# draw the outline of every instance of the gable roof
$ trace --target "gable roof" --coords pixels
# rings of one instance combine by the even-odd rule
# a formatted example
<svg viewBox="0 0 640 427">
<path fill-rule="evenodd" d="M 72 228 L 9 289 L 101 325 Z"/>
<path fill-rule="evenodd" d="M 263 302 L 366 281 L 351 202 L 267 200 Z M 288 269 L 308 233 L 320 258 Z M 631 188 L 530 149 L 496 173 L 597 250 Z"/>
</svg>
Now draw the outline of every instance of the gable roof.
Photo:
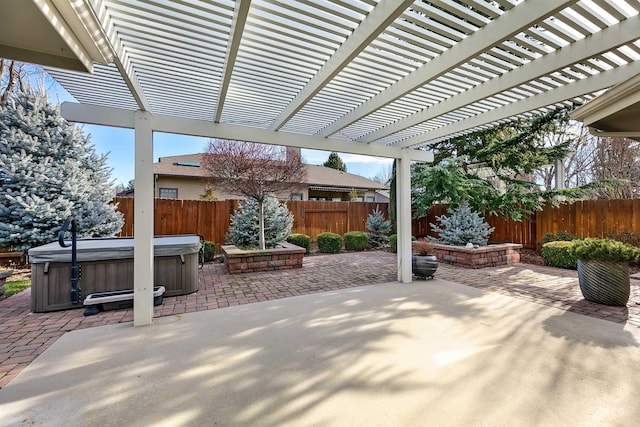
<svg viewBox="0 0 640 427">
<path fill-rule="evenodd" d="M 383 184 L 361 176 L 318 165 L 313 165 L 305 164 L 306 174 L 306 178 L 305 183 L 313 187 L 335 187 L 348 189 L 355 188 L 370 189 L 374 190 L 386 188 Z M 159 162 L 153 164 L 153 168 L 154 174 L 164 176 L 175 176 L 193 178 L 204 178 L 208 177 L 207 171 L 203 168 L 199 166 L 194 166 L 201 163 L 203 155 L 202 153 L 184 155 L 163 157 L 159 158 Z"/>
</svg>

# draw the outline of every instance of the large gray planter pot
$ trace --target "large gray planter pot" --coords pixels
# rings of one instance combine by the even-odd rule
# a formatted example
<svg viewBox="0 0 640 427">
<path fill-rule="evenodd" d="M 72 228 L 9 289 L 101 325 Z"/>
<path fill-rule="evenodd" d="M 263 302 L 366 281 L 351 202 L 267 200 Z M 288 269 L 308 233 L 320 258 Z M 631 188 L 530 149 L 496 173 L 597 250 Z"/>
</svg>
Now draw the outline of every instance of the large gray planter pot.
<svg viewBox="0 0 640 427">
<path fill-rule="evenodd" d="M 432 278 L 436 271 L 439 264 L 438 261 L 437 256 L 433 255 L 412 255 L 412 272 L 415 276 L 423 278 Z"/>
<path fill-rule="evenodd" d="M 628 263 L 618 263 L 609 261 L 587 260 L 578 260 L 577 266 L 580 288 L 585 299 L 594 302 L 607 305 L 618 306 L 625 306 L 629 300 L 630 292 L 630 285 L 629 268 Z"/>
</svg>

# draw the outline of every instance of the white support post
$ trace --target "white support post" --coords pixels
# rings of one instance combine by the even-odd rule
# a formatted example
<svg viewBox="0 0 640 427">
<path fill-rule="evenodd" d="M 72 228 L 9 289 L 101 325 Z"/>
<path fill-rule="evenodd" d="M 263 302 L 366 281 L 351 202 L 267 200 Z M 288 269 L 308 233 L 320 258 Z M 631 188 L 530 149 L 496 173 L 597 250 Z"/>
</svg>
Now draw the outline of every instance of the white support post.
<svg viewBox="0 0 640 427">
<path fill-rule="evenodd" d="M 398 239 L 397 243 L 398 277 L 398 281 L 402 283 L 411 283 L 412 279 L 411 256 L 411 192 L 410 169 L 410 158 L 403 152 L 402 158 L 397 160 L 396 169 L 396 182 L 397 206 L 396 210 Z"/>
<path fill-rule="evenodd" d="M 555 174 L 555 189 L 564 189 L 565 187 L 564 182 L 565 184 L 565 169 L 564 164 L 562 160 L 558 160 L 556 163 Z"/>
<path fill-rule="evenodd" d="M 154 190 L 153 167 L 153 145 L 152 116 L 149 112 L 137 111 L 135 115 L 135 184 L 134 203 L 135 207 L 134 216 L 134 326 L 143 326 L 152 324 L 153 314 L 154 256 L 153 238 L 154 234 Z"/>
</svg>

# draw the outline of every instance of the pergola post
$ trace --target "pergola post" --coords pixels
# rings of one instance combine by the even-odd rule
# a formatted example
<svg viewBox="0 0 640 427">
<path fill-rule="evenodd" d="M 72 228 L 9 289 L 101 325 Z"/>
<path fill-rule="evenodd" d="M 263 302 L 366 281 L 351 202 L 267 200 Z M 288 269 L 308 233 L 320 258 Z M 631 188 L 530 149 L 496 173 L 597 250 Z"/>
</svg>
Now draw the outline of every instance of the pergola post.
<svg viewBox="0 0 640 427">
<path fill-rule="evenodd" d="M 153 144 L 152 115 L 148 112 L 138 110 L 135 114 L 135 184 L 134 203 L 135 207 L 134 214 L 134 326 L 143 326 L 152 324 L 153 314 L 154 259 L 153 237 L 154 233 L 154 190 L 153 167 Z"/>
<path fill-rule="evenodd" d="M 396 201 L 397 205 L 396 209 L 397 215 L 397 264 L 398 281 L 402 283 L 411 283 L 412 279 L 411 256 L 411 193 L 410 170 L 410 159 L 403 150 L 402 158 L 396 160 L 396 190 L 397 196 Z"/>
</svg>

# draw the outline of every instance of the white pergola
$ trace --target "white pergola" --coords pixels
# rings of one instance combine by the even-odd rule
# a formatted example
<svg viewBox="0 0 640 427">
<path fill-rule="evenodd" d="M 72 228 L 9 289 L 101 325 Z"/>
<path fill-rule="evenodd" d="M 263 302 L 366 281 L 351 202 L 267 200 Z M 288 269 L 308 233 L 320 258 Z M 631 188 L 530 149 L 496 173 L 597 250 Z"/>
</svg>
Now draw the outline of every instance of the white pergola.
<svg viewBox="0 0 640 427">
<path fill-rule="evenodd" d="M 41 64 L 79 102 L 63 104 L 62 114 L 71 121 L 135 129 L 135 326 L 152 322 L 153 254 L 153 215 L 152 134 L 156 131 L 385 157 L 398 159 L 398 281 L 411 282 L 409 163 L 413 161 L 430 161 L 429 144 L 562 106 L 585 104 L 603 90 L 640 75 L 640 0 L 281 0 L 0 0 L 4 19 L 0 31 L 0 56 Z"/>
</svg>

